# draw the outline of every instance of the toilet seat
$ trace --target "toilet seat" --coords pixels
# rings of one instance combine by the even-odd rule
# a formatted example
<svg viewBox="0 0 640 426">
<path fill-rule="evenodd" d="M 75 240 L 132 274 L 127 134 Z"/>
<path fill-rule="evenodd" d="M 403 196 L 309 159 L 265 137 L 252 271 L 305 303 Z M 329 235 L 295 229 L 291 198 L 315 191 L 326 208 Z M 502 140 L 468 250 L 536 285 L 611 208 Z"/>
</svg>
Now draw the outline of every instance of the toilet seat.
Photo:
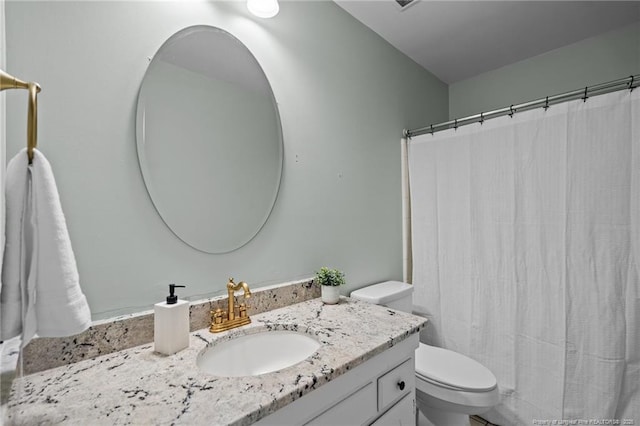
<svg viewBox="0 0 640 426">
<path fill-rule="evenodd" d="M 419 409 L 426 415 L 429 406 L 443 411 L 470 415 L 480 414 L 488 410 L 499 402 L 499 392 L 495 376 L 483 365 L 461 354 L 448 350 L 427 345 L 421 343 L 415 353 L 416 379 L 416 396 Z"/>
<path fill-rule="evenodd" d="M 420 343 L 419 347 L 415 352 L 415 365 L 417 378 L 447 389 L 469 392 L 489 392 L 497 387 L 497 380 L 491 371 L 481 364 L 470 358 L 456 352 Z"/>
</svg>

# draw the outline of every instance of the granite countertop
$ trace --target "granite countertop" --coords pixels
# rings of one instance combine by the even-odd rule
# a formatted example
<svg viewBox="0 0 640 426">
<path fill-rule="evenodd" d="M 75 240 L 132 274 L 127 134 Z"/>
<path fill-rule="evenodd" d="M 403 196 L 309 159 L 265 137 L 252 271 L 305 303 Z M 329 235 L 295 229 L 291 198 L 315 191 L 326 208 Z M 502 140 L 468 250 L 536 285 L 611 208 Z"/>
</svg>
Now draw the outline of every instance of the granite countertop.
<svg viewBox="0 0 640 426">
<path fill-rule="evenodd" d="M 215 335 L 204 329 L 191 333 L 189 348 L 169 357 L 153 352 L 153 343 L 140 346 L 27 376 L 14 382 L 8 408 L 7 425 L 59 424 L 73 425 L 178 424 L 192 425 L 211 424 L 248 425 L 270 414 L 391 347 L 423 328 L 426 319 L 342 297 L 338 305 L 324 305 L 319 298 L 252 316 L 252 324 Z M 320 349 L 313 355 L 300 363 L 282 370 L 258 376 L 238 377 L 218 377 L 200 371 L 196 365 L 196 357 L 202 349 L 218 340 L 265 330 L 295 330 L 313 335 L 321 344 Z"/>
</svg>

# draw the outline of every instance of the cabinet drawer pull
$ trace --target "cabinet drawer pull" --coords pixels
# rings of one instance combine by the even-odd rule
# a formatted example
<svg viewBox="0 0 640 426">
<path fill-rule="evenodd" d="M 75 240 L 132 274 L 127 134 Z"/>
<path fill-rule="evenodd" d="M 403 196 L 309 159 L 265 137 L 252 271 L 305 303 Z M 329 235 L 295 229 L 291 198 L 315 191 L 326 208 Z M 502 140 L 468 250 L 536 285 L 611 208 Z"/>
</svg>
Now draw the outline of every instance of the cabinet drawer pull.
<svg viewBox="0 0 640 426">
<path fill-rule="evenodd" d="M 415 383 L 409 380 L 416 376 L 413 359 L 411 358 L 400 364 L 382 376 L 378 378 L 378 408 L 379 412 L 383 412 L 392 405 L 408 393 L 412 391 Z"/>
</svg>

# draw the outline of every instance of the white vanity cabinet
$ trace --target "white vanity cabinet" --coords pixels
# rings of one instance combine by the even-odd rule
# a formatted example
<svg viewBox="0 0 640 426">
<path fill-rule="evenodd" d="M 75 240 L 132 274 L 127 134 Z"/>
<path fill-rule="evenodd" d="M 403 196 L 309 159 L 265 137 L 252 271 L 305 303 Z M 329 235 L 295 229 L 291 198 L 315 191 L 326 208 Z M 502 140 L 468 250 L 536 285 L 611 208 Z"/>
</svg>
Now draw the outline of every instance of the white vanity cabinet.
<svg viewBox="0 0 640 426">
<path fill-rule="evenodd" d="M 373 425 L 377 426 L 390 425 L 415 426 L 415 367 L 414 352 L 420 342 L 417 333 L 379 354 L 350 371 L 323 385 L 254 424 L 261 426 L 270 425 L 348 426 Z"/>
</svg>

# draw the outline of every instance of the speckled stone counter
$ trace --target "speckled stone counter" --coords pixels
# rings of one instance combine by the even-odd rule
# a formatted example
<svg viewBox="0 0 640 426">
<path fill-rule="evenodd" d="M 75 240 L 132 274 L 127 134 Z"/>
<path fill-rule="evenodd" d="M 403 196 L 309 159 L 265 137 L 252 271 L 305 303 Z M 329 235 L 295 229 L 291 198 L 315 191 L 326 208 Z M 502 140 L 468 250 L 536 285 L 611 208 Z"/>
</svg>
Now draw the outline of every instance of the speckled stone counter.
<svg viewBox="0 0 640 426">
<path fill-rule="evenodd" d="M 36 338 L 26 346 L 23 356 L 23 366 L 26 375 L 34 373 L 145 344 L 153 341 L 153 310 L 97 322 L 84 332 L 74 336 L 59 338 Z M 260 288 L 252 289 L 252 296 L 248 314 L 253 315 L 319 297 L 320 287 L 314 284 L 312 278 L 295 281 Z M 226 310 L 228 301 L 225 290 L 225 295 L 190 303 L 190 330 L 195 331 L 204 328 L 210 320 L 210 311 L 219 308 Z M 14 357 L 17 358 L 17 350 Z"/>
<path fill-rule="evenodd" d="M 14 382 L 8 409 L 8 425 L 54 424 L 77 425 L 224 425 L 248 425 L 270 414 L 402 341 L 423 328 L 425 319 L 342 297 L 338 305 L 324 305 L 319 298 L 253 316 L 251 325 L 215 335 L 205 329 L 191 333 L 190 348 L 170 356 L 163 356 L 153 352 L 153 344 L 143 345 L 24 377 Z M 319 350 L 305 361 L 279 371 L 258 376 L 228 378 L 209 375 L 197 369 L 196 360 L 198 353 L 208 345 L 240 335 L 266 330 L 295 330 L 311 334 L 321 343 Z"/>
</svg>

